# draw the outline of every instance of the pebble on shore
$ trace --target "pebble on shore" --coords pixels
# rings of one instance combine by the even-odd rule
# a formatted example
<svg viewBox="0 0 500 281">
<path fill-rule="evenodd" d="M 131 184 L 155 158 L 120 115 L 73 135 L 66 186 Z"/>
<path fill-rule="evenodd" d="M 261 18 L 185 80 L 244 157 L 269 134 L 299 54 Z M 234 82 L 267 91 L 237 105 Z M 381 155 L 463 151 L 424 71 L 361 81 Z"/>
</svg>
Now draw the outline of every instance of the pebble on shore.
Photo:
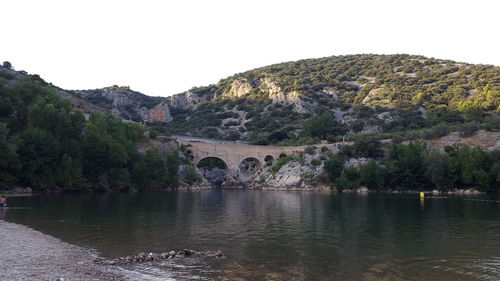
<svg viewBox="0 0 500 281">
<path fill-rule="evenodd" d="M 0 228 L 2 231 L 0 242 L 0 248 L 2 252 L 0 256 L 0 280 L 56 280 L 87 281 L 96 281 L 107 280 L 114 281 L 129 280 L 112 267 L 101 265 L 94 263 L 94 256 L 87 250 L 64 242 L 58 239 L 24 226 L 0 220 Z"/>
</svg>

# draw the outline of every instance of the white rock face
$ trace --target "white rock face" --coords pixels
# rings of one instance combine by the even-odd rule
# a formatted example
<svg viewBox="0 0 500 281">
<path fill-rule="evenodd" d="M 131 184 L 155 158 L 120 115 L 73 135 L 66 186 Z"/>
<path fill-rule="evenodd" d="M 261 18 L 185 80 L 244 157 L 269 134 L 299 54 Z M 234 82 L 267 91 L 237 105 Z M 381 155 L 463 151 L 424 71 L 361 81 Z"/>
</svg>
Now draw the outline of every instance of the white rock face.
<svg viewBox="0 0 500 281">
<path fill-rule="evenodd" d="M 494 146 L 489 148 L 487 149 L 491 151 L 493 150 L 500 149 L 500 140 L 498 140 Z"/>
<path fill-rule="evenodd" d="M 230 88 L 221 95 L 224 97 L 229 97 L 227 98 L 237 97 L 241 97 L 247 94 L 253 89 L 254 89 L 253 85 L 246 79 L 238 79 L 234 81 L 233 82 Z"/>
<path fill-rule="evenodd" d="M 320 149 L 316 149 L 313 154 L 304 154 L 303 162 L 291 161 L 282 166 L 278 172 L 277 171 L 274 177 L 270 172 L 265 181 L 264 185 L 268 187 L 274 187 L 278 188 L 289 187 L 311 188 L 310 183 L 316 179 L 320 175 L 324 172 L 324 163 L 319 160 L 322 154 L 321 155 Z M 311 164 L 313 160 L 319 161 L 319 165 L 315 166 Z"/>
<path fill-rule="evenodd" d="M 388 123 L 393 122 L 396 118 L 392 116 L 390 112 L 383 112 L 378 114 L 377 113 L 377 118 L 381 119 L 382 120 L 386 123 Z"/>
<path fill-rule="evenodd" d="M 173 96 L 169 99 L 168 103 L 171 108 L 185 110 L 192 109 L 196 109 L 199 105 L 201 103 L 205 101 L 207 101 L 212 97 L 208 97 L 204 95 L 203 96 L 199 96 L 190 91 L 189 91 Z"/>
<path fill-rule="evenodd" d="M 335 116 L 335 120 L 338 122 L 343 122 L 344 116 L 345 115 L 349 113 L 349 111 L 343 111 L 339 108 L 337 108 L 333 110 L 334 116 Z"/>
<path fill-rule="evenodd" d="M 294 104 L 299 101 L 300 97 L 299 98 L 299 93 L 295 91 L 293 91 L 289 93 L 281 92 L 279 92 L 271 94 L 270 93 L 270 98 L 271 98 L 273 102 L 278 103 L 290 104 Z"/>
<path fill-rule="evenodd" d="M 301 164 L 295 161 L 292 161 L 282 166 L 280 170 L 276 173 L 275 178 L 271 175 L 267 181 L 267 185 L 275 187 L 280 187 L 301 186 L 303 183 L 303 178 L 300 176 L 305 173 L 310 173 L 313 171 L 309 167 L 300 165 Z"/>
<path fill-rule="evenodd" d="M 304 106 L 303 102 L 300 98 L 300 93 L 296 91 L 286 92 L 279 86 L 275 82 L 268 78 L 263 78 L 263 79 L 252 81 L 245 79 L 237 79 L 232 82 L 230 87 L 222 95 L 222 97 L 231 98 L 238 98 L 246 95 L 254 89 L 260 89 L 261 91 L 269 94 L 269 98 L 271 99 L 273 103 L 288 104 L 294 105 L 294 112 L 304 113 L 307 111 Z"/>
<path fill-rule="evenodd" d="M 347 161 L 344 166 L 347 167 L 349 167 L 358 168 L 367 164 L 369 159 L 364 157 L 359 157 L 361 158 L 352 158 Z"/>
<path fill-rule="evenodd" d="M 427 111 L 424 107 L 420 106 L 418 109 L 418 110 L 420 113 L 422 117 L 422 118 L 427 119 Z"/>
<path fill-rule="evenodd" d="M 361 132 L 359 133 L 363 134 L 366 134 L 382 132 L 382 128 L 380 126 L 376 125 L 371 125 L 373 126 L 365 126 Z"/>
<path fill-rule="evenodd" d="M 330 95 L 331 96 L 333 100 L 338 100 L 339 98 L 337 94 L 335 92 L 333 88 L 329 87 L 325 87 L 321 92 L 327 95 Z"/>
</svg>

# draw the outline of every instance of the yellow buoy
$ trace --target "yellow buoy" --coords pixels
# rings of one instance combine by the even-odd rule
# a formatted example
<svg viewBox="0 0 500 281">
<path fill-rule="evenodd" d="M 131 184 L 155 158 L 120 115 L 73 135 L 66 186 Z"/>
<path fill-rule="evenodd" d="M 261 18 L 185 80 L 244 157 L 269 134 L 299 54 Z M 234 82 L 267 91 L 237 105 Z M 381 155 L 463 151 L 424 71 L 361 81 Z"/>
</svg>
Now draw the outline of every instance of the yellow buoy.
<svg viewBox="0 0 500 281">
<path fill-rule="evenodd" d="M 424 192 L 420 192 L 420 198 L 424 198 L 425 196 Z"/>
</svg>

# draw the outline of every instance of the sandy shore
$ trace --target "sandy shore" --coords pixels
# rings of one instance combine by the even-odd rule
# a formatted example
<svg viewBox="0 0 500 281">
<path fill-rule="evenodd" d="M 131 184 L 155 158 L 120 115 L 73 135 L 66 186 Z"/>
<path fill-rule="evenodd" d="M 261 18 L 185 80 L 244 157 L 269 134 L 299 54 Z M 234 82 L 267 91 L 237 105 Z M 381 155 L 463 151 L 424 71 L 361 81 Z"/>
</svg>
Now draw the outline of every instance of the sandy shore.
<svg viewBox="0 0 500 281">
<path fill-rule="evenodd" d="M 0 220 L 0 280 L 61 280 L 62 277 L 65 281 L 83 280 L 87 281 L 94 280 L 128 280 L 111 267 L 98 265 L 93 262 L 94 258 L 90 251 L 64 242 L 58 239 L 21 225 L 10 223 Z"/>
</svg>

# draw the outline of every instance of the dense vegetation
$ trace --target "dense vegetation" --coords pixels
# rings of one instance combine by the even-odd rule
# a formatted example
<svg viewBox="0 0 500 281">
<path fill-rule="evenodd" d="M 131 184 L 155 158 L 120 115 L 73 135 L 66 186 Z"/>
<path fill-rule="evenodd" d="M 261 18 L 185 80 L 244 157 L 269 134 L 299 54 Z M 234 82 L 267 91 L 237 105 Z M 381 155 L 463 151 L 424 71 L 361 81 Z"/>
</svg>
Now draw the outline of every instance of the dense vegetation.
<svg viewBox="0 0 500 281">
<path fill-rule="evenodd" d="M 330 182 L 339 189 L 352 188 L 364 186 L 374 190 L 426 190 L 433 189 L 442 190 L 476 188 L 483 191 L 500 191 L 500 149 L 489 152 L 477 147 L 472 148 L 468 146 L 446 146 L 444 153 L 430 148 L 422 142 L 414 142 L 407 144 L 393 144 L 385 155 L 377 141 L 363 139 L 354 143 L 354 145 L 344 147 L 339 155 L 333 155 L 325 162 L 325 169 L 329 177 Z M 371 157 L 367 163 L 359 167 L 345 165 L 346 160 L 353 156 L 358 157 Z"/>
<path fill-rule="evenodd" d="M 86 189 L 100 190 L 136 188 L 153 188 L 173 186 L 177 181 L 176 175 L 179 164 L 179 156 L 176 151 L 164 156 L 158 150 L 150 149 L 143 155 L 138 152 L 137 144 L 144 139 L 144 130 L 140 125 L 133 123 L 125 123 L 111 115 L 93 114 L 87 122 L 82 113 L 73 110 L 67 101 L 61 99 L 50 86 L 42 84 L 32 79 L 25 79 L 11 86 L 4 85 L 0 78 L 0 189 L 8 189 L 17 186 L 29 186 L 37 190 L 52 189 L 77 190 Z"/>
<path fill-rule="evenodd" d="M 498 190 L 500 169 L 498 151 L 489 152 L 469 147 L 447 147 L 445 153 L 435 151 L 418 141 L 445 136 L 451 132 L 460 132 L 461 136 L 471 136 L 478 130 L 500 130 L 500 67 L 467 64 L 407 55 L 359 55 L 306 60 L 279 64 L 256 69 L 221 80 L 218 84 L 190 90 L 193 95 L 206 97 L 205 102 L 198 103 L 194 109 L 171 108 L 172 123 L 148 124 L 151 139 L 161 134 L 182 134 L 235 141 L 244 140 L 257 144 L 297 145 L 346 140 L 355 141 L 353 145 L 344 147 L 339 155 L 315 161 L 314 167 L 324 161 L 330 182 L 338 188 L 348 188 L 365 185 L 373 189 L 393 188 L 401 190 L 431 188 L 439 189 L 479 187 L 483 190 Z M 136 123 L 125 123 L 111 115 L 93 114 L 86 120 L 81 111 L 76 111 L 37 75 L 29 75 L 25 72 L 3 71 L 0 76 L 0 189 L 11 188 L 17 185 L 40 189 L 95 190 L 168 187 L 177 184 L 177 169 L 182 162 L 185 174 L 180 180 L 189 184 L 200 180 L 195 167 L 189 163 L 189 148 L 168 154 L 151 149 L 141 155 L 136 146 L 144 140 L 144 128 Z M 79 92 L 80 96 L 103 108 L 117 110 L 103 92 L 109 92 L 137 102 L 138 107 L 150 108 L 162 101 L 121 87 L 115 86 L 101 90 Z M 270 169 L 273 175 L 289 161 L 303 161 L 283 154 Z M 369 157 L 371 161 L 360 167 L 345 165 L 349 158 Z M 252 89 L 244 95 L 233 95 L 235 83 Z M 378 142 L 383 139 L 391 139 L 394 144 L 389 151 L 383 151 Z M 124 107 L 118 109 L 130 112 L 126 119 L 139 120 L 140 116 Z M 285 102 L 282 97 L 292 93 L 297 99 Z M 4 65 L 4 69 L 12 69 L 10 64 Z M 208 162 L 208 168 L 217 164 Z"/>
<path fill-rule="evenodd" d="M 468 64 L 409 55 L 353 55 L 303 60 L 272 65 L 252 70 L 223 79 L 218 84 L 191 90 L 194 94 L 207 97 L 208 101 L 196 109 L 178 112 L 173 111 L 174 121 L 163 126 L 164 132 L 230 140 L 246 140 L 255 143 L 303 144 L 316 142 L 320 139 L 338 140 L 342 136 L 370 133 L 401 135 L 411 131 L 418 131 L 451 125 L 458 130 L 472 131 L 487 127 L 499 128 L 498 115 L 500 108 L 500 67 Z M 273 101 L 273 96 L 263 81 L 271 81 L 283 94 L 296 93 L 301 101 L 291 102 Z M 243 96 L 233 96 L 230 92 L 235 81 L 242 81 L 254 88 Z M 327 132 L 320 132 L 316 129 L 323 125 L 317 118 L 325 113 L 331 114 L 333 121 L 322 119 L 335 128 Z M 232 118 L 230 122 L 222 122 L 227 118 Z M 334 113 L 341 113 L 336 119 Z"/>
</svg>

